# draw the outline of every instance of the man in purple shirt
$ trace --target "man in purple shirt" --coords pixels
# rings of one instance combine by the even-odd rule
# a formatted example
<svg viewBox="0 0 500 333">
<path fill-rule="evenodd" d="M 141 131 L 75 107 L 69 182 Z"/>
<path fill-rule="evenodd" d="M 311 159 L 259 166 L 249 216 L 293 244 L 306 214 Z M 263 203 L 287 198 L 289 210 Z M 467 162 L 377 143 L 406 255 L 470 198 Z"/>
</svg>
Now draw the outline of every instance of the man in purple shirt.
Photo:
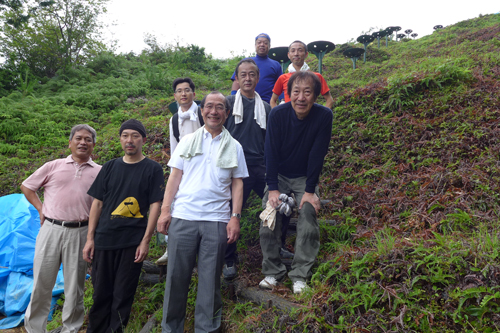
<svg viewBox="0 0 500 333">
<path fill-rule="evenodd" d="M 33 291 L 25 316 L 25 327 L 28 333 L 46 332 L 47 321 L 52 296 L 52 292 L 61 263 L 63 264 L 64 286 L 65 299 L 62 316 L 62 333 L 78 332 L 84 320 L 84 313 L 83 292 L 87 266 L 81 255 L 86 240 L 89 214 L 93 198 L 86 193 L 102 167 L 92 161 L 91 156 L 96 140 L 96 131 L 87 124 L 73 126 L 69 138 L 69 147 L 72 153 L 67 158 L 54 160 L 45 164 L 22 183 L 21 190 L 29 202 L 39 211 L 41 226 L 36 242 L 33 272 Z M 42 186 L 44 190 L 44 203 L 39 199 L 37 192 Z"/>
</svg>

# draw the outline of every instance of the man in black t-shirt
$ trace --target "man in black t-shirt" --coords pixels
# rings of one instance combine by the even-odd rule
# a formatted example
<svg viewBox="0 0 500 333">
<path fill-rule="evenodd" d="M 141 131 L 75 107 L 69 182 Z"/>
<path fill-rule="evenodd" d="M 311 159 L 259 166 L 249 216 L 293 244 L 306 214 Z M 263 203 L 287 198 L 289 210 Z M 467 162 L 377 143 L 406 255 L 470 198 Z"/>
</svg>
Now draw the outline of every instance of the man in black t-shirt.
<svg viewBox="0 0 500 333">
<path fill-rule="evenodd" d="M 142 152 L 142 147 L 146 140 L 146 130 L 141 122 L 131 118 L 120 126 L 120 142 L 125 153 L 123 157 L 112 160 L 106 163 L 87 193 L 94 198 L 89 217 L 89 225 L 86 244 L 83 250 L 83 259 L 92 263 L 92 281 L 94 288 L 93 305 L 89 313 L 88 333 L 105 332 L 122 332 L 127 325 L 143 262 L 148 253 L 150 240 L 156 225 L 160 209 L 160 202 L 163 196 L 164 188 L 163 170 L 158 163 L 145 157 Z"/>
</svg>

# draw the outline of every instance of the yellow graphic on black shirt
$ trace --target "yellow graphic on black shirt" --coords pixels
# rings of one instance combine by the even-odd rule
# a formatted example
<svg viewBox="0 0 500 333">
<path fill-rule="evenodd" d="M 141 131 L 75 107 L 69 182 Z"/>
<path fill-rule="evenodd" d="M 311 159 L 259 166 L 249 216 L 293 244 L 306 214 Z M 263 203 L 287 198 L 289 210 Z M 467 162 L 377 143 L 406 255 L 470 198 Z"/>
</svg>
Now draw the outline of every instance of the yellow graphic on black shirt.
<svg viewBox="0 0 500 333">
<path fill-rule="evenodd" d="M 139 205 L 137 201 L 134 197 L 128 197 L 123 201 L 122 201 L 118 207 L 113 211 L 111 215 L 117 215 L 127 217 L 139 218 L 143 218 L 142 214 L 140 213 L 140 209 Z"/>
</svg>

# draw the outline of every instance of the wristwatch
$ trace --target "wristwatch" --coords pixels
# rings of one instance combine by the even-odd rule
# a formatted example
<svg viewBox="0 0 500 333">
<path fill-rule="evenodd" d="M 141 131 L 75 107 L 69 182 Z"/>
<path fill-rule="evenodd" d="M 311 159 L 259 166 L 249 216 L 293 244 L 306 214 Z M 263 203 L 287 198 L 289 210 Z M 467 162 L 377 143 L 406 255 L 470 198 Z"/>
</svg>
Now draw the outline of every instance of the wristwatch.
<svg viewBox="0 0 500 333">
<path fill-rule="evenodd" d="M 231 217 L 235 217 L 239 219 L 241 219 L 241 214 L 237 213 L 232 213 Z"/>
</svg>

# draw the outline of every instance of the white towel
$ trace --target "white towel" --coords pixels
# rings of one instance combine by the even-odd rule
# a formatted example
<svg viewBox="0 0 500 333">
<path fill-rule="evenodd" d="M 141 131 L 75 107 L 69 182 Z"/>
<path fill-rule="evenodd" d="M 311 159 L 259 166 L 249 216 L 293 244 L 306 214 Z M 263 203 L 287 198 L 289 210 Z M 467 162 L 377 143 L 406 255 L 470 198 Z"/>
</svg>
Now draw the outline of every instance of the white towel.
<svg viewBox="0 0 500 333">
<path fill-rule="evenodd" d="M 255 91 L 255 96 L 254 119 L 260 127 L 265 130 L 266 128 L 266 113 L 264 105 L 262 100 L 259 94 Z M 235 118 L 235 124 L 240 124 L 243 120 L 243 102 L 241 92 L 239 88 L 235 96 L 235 101 L 233 109 L 233 115 Z"/>
<path fill-rule="evenodd" d="M 182 126 L 184 120 L 189 119 L 192 121 L 196 121 L 198 117 L 197 114 L 198 105 L 193 101 L 191 106 L 190 107 L 187 111 L 183 112 L 181 108 L 179 105 L 178 112 L 179 121 L 179 126 Z"/>
<path fill-rule="evenodd" d="M 291 62 L 290 65 L 288 67 L 288 72 L 291 73 L 296 72 L 296 70 Z M 303 66 L 301 67 L 300 71 L 306 71 L 310 69 L 308 65 L 304 62 Z"/>
<path fill-rule="evenodd" d="M 237 150 L 235 141 L 229 132 L 223 127 L 219 146 L 216 157 L 216 166 L 222 168 L 236 168 L 238 165 L 237 154 Z M 202 147 L 204 131 L 204 126 L 196 130 L 188 139 L 188 143 L 176 148 L 180 149 L 180 157 L 189 160 L 195 156 L 203 154 Z"/>
</svg>

